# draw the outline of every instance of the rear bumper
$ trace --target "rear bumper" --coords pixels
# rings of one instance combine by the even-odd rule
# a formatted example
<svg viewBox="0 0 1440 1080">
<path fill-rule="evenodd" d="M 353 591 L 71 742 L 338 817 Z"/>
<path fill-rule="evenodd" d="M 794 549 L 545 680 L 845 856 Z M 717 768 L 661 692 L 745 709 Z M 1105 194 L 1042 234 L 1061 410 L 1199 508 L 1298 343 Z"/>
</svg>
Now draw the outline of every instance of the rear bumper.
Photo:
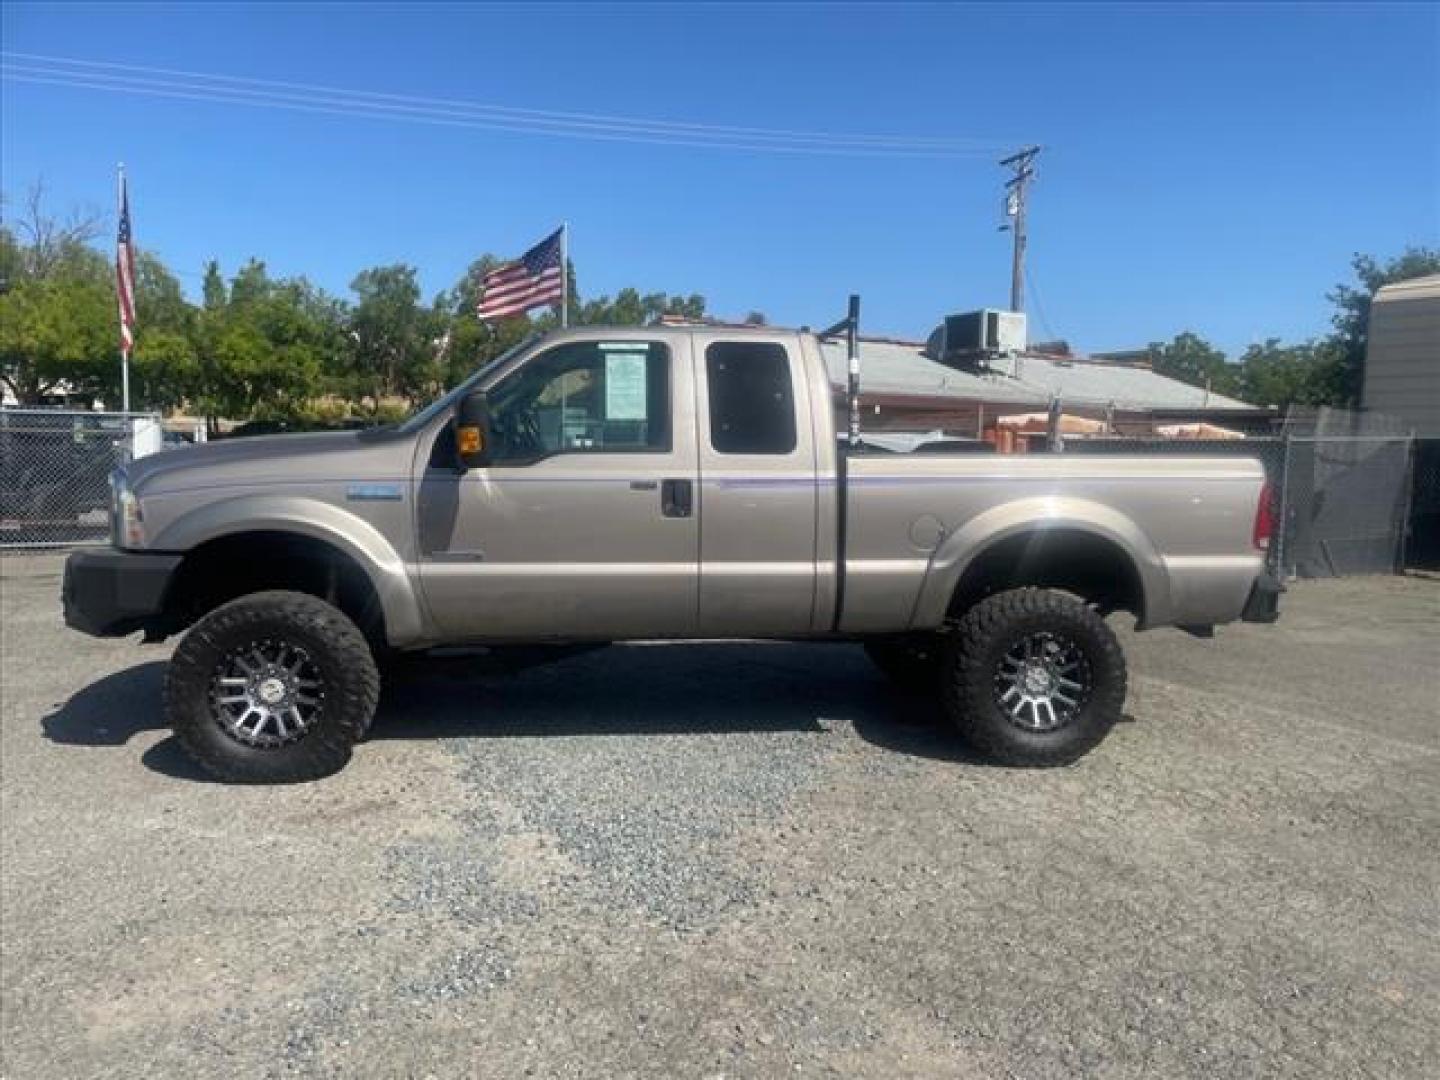
<svg viewBox="0 0 1440 1080">
<path fill-rule="evenodd" d="M 1252 587 L 1241 616 L 1242 621 L 1258 623 L 1275 623 L 1279 617 L 1279 597 L 1285 590 L 1283 585 L 1270 571 L 1265 571 L 1257 578 Z"/>
<path fill-rule="evenodd" d="M 122 636 L 143 628 L 162 613 L 167 589 L 184 556 L 176 554 L 135 552 L 107 549 L 80 551 L 69 556 L 65 565 L 62 593 L 65 623 L 71 628 L 93 636 Z"/>
</svg>

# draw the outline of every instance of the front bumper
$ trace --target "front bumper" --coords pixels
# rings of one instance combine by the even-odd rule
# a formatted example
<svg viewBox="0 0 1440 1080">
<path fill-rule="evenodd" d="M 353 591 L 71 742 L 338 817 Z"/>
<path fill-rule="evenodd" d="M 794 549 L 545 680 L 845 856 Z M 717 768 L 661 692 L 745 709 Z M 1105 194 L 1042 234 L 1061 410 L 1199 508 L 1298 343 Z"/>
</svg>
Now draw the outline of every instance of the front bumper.
<svg viewBox="0 0 1440 1080">
<path fill-rule="evenodd" d="M 121 551 L 116 549 L 75 551 L 66 561 L 62 590 L 64 616 L 67 626 L 87 634 L 104 637 L 122 636 L 143 628 L 162 614 L 167 589 L 184 556 L 177 554 Z"/>
<path fill-rule="evenodd" d="M 1264 571 L 1255 581 L 1241 615 L 1242 622 L 1273 623 L 1279 619 L 1279 597 L 1285 590 L 1284 586 L 1270 571 Z"/>
</svg>

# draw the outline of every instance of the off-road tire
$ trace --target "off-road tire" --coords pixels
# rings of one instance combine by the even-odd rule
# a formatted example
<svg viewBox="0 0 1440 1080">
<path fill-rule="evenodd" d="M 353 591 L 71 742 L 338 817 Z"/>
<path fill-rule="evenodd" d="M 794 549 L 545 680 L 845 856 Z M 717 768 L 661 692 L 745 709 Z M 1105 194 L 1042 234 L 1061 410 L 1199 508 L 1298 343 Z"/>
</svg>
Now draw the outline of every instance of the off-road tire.
<svg viewBox="0 0 1440 1080">
<path fill-rule="evenodd" d="M 1100 743 L 1120 717 L 1126 693 L 1126 663 L 1117 638 L 1099 614 L 1080 599 L 1056 591 L 1028 588 L 1002 592 L 984 599 L 966 611 L 943 646 L 941 685 L 943 709 L 968 742 L 997 763 L 1016 766 L 1046 767 L 1070 764 Z M 1079 649 L 1088 665 L 1089 689 L 1073 719 L 1050 731 L 1028 730 L 1006 713 L 997 700 L 997 681 L 1002 661 L 1017 644 L 1036 634 L 1058 634 Z"/>
<path fill-rule="evenodd" d="M 914 635 L 916 636 L 879 638 L 865 642 L 864 648 L 869 660 L 899 688 L 909 693 L 933 695 L 938 685 L 941 667 L 942 642 L 939 635 Z"/>
<path fill-rule="evenodd" d="M 335 773 L 349 761 L 353 745 L 363 737 L 375 712 L 381 683 L 371 649 L 357 625 L 335 607 L 309 594 L 278 590 L 251 594 L 219 607 L 199 620 L 182 639 L 173 655 L 164 681 L 165 717 L 185 750 L 208 773 L 221 780 L 244 783 L 283 783 L 317 779 Z M 247 745 L 224 728 L 211 699 L 214 676 L 231 651 L 258 640 L 289 642 L 303 649 L 323 686 L 323 703 L 310 725 L 293 741 L 273 746 Z"/>
</svg>

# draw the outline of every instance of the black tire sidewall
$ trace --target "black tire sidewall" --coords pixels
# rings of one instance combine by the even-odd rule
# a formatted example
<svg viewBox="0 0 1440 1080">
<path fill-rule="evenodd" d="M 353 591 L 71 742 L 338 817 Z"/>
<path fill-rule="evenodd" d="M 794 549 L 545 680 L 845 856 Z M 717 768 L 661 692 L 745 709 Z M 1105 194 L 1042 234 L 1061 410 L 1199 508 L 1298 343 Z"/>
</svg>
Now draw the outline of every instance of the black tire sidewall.
<svg viewBox="0 0 1440 1080">
<path fill-rule="evenodd" d="M 968 613 L 946 651 L 943 690 L 947 708 L 960 730 L 975 744 L 1005 764 L 1049 765 L 1070 763 L 1100 742 L 1119 718 L 1125 697 L 1127 678 L 1123 654 L 1113 632 L 1096 612 L 1082 601 L 1061 593 L 1026 589 L 1000 594 L 983 601 Z M 1002 659 L 1023 637 L 1045 631 L 1070 639 L 1082 652 L 1090 669 L 1091 687 L 1087 698 L 1076 719 L 1052 731 L 1032 731 L 1017 724 L 1001 709 L 994 696 L 994 678 Z"/>
<path fill-rule="evenodd" d="M 335 607 L 305 594 L 276 591 L 250 595 L 218 608 L 195 624 L 178 645 L 167 672 L 165 695 L 167 717 L 180 742 L 197 762 L 214 776 L 232 782 L 279 783 L 322 778 L 339 770 L 349 761 L 352 746 L 364 735 L 378 698 L 378 675 L 368 646 L 356 625 Z M 311 728 L 298 740 L 278 747 L 251 747 L 226 734 L 214 716 L 209 699 L 214 670 L 230 649 L 258 638 L 284 640 L 304 648 L 316 668 L 326 696 L 325 705 Z"/>
</svg>

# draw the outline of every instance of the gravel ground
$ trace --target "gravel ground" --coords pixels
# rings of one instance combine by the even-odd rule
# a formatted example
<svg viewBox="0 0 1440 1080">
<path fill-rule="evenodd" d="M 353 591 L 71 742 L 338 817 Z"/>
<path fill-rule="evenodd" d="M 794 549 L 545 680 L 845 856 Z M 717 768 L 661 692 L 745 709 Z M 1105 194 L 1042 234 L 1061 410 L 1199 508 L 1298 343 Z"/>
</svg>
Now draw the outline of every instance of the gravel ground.
<svg viewBox="0 0 1440 1080">
<path fill-rule="evenodd" d="M 1440 581 L 1363 579 L 1297 585 L 1278 627 L 1231 627 L 1206 643 L 1169 631 L 1123 637 L 1134 668 L 1127 722 L 1078 766 L 1046 772 L 1004 771 L 973 760 L 921 705 L 897 699 L 854 646 L 739 645 L 612 647 L 512 678 L 482 677 L 456 662 L 425 664 L 388 688 L 374 737 L 337 778 L 293 788 L 232 788 L 202 781 L 158 723 L 164 648 L 93 640 L 63 630 L 58 612 L 59 558 L 0 559 L 4 627 L 0 799 L 3 1076 L 797 1076 L 1431 1077 L 1440 1041 Z"/>
</svg>

